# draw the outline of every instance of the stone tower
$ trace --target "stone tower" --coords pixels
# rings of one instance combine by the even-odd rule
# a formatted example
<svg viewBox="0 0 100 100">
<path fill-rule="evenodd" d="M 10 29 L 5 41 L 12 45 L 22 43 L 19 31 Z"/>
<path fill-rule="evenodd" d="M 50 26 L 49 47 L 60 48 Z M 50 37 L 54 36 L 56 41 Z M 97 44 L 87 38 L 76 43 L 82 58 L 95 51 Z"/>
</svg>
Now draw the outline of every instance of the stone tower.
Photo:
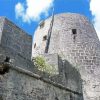
<svg viewBox="0 0 100 100">
<path fill-rule="evenodd" d="M 34 36 L 34 40 L 32 49 L 32 57 L 43 54 L 53 54 L 57 53 L 61 58 L 66 60 L 72 64 L 79 72 L 81 74 L 82 82 L 83 94 L 84 100 L 100 100 L 100 42 L 98 38 L 95 30 L 93 26 L 87 19 L 87 18 L 81 15 L 78 14 L 66 13 L 62 14 L 59 14 L 54 16 L 54 20 L 52 17 L 47 19 L 47 20 L 41 22 L 35 32 Z M 53 21 L 52 27 L 51 29 L 50 25 Z M 47 46 L 48 46 L 47 51 L 45 51 Z M 51 32 L 51 36 L 50 34 L 47 34 Z M 49 44 L 48 42 L 49 40 Z"/>
<path fill-rule="evenodd" d="M 35 59 L 34 62 L 31 60 L 32 46 L 32 37 L 33 36 L 29 35 L 20 28 L 6 18 L 4 17 L 0 17 L 0 100 L 83 100 L 82 85 L 80 73 L 67 61 L 62 59 L 58 54 L 49 54 L 48 52 L 49 48 L 49 44 L 50 42 L 45 42 L 47 39 L 48 38 L 49 40 L 50 41 L 50 35 L 52 32 L 53 21 L 54 15 L 50 24 L 51 27 L 48 33 L 49 37 L 44 36 L 43 39 L 44 43 L 43 48 L 46 50 L 44 50 L 46 53 L 45 58 L 47 58 L 48 62 L 49 62 L 47 66 L 51 67 L 50 63 L 51 65 L 52 63 L 52 67 L 54 70 L 54 67 L 59 69 L 56 72 L 55 70 L 53 71 L 58 73 L 51 74 L 43 71 L 42 71 L 37 68 L 38 62 L 36 66 L 35 64 Z M 42 30 L 44 22 L 41 22 L 40 24 Z M 44 61 L 45 59 L 42 59 L 43 66 L 41 67 L 45 66 Z M 35 43 L 34 48 L 38 46 Z M 45 46 L 46 48 L 46 49 L 44 48 Z M 46 64 L 48 63 L 46 62 L 45 62 Z"/>
</svg>

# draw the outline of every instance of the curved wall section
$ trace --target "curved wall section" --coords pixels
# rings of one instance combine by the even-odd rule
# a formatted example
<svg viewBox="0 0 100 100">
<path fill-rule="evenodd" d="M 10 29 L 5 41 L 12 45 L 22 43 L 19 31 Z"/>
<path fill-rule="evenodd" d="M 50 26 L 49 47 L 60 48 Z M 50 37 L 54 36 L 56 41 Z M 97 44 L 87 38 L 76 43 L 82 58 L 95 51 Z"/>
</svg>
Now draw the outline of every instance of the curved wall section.
<svg viewBox="0 0 100 100">
<path fill-rule="evenodd" d="M 54 22 L 49 45 L 48 53 L 51 54 L 57 53 L 62 59 L 66 60 L 72 64 L 80 73 L 82 78 L 83 86 L 83 92 L 84 100 L 99 100 L 100 96 L 100 57 L 100 42 L 98 38 L 95 30 L 92 24 L 88 21 L 86 17 L 82 16 L 83 15 L 75 14 L 68 13 L 66 14 L 59 14 L 54 16 Z M 51 18 L 45 20 L 45 24 L 43 28 L 41 29 L 38 28 L 35 33 L 34 39 L 34 43 L 38 43 L 36 48 L 33 48 L 33 56 L 40 54 L 44 54 L 45 52 L 45 45 L 42 43 L 43 41 L 42 39 L 44 35 L 44 32 L 47 36 L 48 29 L 49 30 Z M 46 42 L 48 40 L 45 40 L 45 44 Z M 39 41 L 40 44 L 38 44 Z M 40 36 L 41 33 L 41 38 Z M 44 48 L 41 47 L 43 47 L 44 45 Z"/>
</svg>

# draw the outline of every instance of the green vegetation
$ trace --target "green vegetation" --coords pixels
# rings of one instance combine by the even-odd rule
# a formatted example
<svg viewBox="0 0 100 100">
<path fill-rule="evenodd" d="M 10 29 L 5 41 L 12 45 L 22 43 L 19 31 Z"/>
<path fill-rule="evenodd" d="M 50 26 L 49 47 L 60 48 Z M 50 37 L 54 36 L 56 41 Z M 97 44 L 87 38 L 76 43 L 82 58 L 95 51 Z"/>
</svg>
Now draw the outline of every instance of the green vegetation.
<svg viewBox="0 0 100 100">
<path fill-rule="evenodd" d="M 55 74 L 57 72 L 55 67 L 52 65 L 47 64 L 44 57 L 42 56 L 39 56 L 35 57 L 33 61 L 34 61 L 35 66 L 40 70 L 44 72 L 46 72 L 50 74 Z"/>
</svg>

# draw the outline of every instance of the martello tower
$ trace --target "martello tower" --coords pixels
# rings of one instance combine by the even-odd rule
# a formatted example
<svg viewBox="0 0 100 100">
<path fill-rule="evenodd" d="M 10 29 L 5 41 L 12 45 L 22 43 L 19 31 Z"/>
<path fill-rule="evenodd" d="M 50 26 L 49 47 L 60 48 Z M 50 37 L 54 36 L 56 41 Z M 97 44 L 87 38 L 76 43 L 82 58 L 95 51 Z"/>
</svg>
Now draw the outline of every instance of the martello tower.
<svg viewBox="0 0 100 100">
<path fill-rule="evenodd" d="M 49 54 L 53 54 L 57 53 L 62 59 L 66 59 L 69 62 L 78 70 L 81 75 L 83 88 L 83 94 L 84 100 L 100 100 L 100 42 L 98 38 L 95 30 L 93 26 L 87 19 L 87 18 L 81 15 L 77 14 L 67 13 L 63 14 L 59 14 L 51 17 L 46 20 L 41 22 L 38 27 L 36 31 L 35 30 L 34 38 L 32 54 L 33 57 L 38 55 Z"/>
</svg>

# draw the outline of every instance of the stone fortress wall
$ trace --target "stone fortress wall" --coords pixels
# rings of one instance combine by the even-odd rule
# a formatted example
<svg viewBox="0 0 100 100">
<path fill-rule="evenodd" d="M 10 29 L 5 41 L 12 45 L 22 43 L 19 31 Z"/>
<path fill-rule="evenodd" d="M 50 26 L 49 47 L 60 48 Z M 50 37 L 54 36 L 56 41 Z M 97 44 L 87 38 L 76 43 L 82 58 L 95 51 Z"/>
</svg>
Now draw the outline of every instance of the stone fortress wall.
<svg viewBox="0 0 100 100">
<path fill-rule="evenodd" d="M 52 76 L 44 72 L 39 71 L 34 65 L 35 64 L 31 61 L 32 45 L 32 36 L 31 36 L 27 34 L 22 30 L 10 21 L 4 17 L 0 17 L 0 41 L 0 100 L 67 100 L 73 100 L 71 99 L 78 100 L 83 100 L 82 85 L 81 81 L 82 82 L 80 74 L 68 61 L 64 60 L 57 54 L 47 54 L 43 55 L 48 63 L 52 64 L 57 67 L 58 67 L 58 74 Z"/>
<path fill-rule="evenodd" d="M 2 34 L 1 39 L 1 44 L 2 46 L 10 49 L 20 54 L 24 57 L 28 59 L 32 58 L 31 57 L 32 50 L 31 52 L 32 44 L 31 46 L 32 42 L 32 37 L 26 33 L 22 30 L 7 19 L 3 17 L 3 19 L 1 16 L 0 21 L 2 22 L 4 20 L 2 27 L 1 31 L 2 30 L 1 36 Z M 1 22 L 0 24 L 2 24 Z"/>
<path fill-rule="evenodd" d="M 21 29 L 13 23 L 4 17 L 0 17 L 0 28 L 1 32 L 0 33 L 1 38 L 0 49 L 0 53 L 2 54 L 6 54 L 4 55 L 9 56 L 16 60 L 15 62 L 15 66 L 17 64 L 18 66 L 22 66 L 27 69 L 27 68 L 29 69 L 31 70 L 30 66 L 29 68 L 28 67 L 30 64 L 31 66 L 31 60 L 30 62 L 31 58 L 32 50 L 31 51 L 32 45 L 32 36 L 31 36 L 26 33 Z"/>
<path fill-rule="evenodd" d="M 41 22 L 39 26 L 35 32 L 33 46 L 32 45 L 32 36 L 31 36 L 27 34 L 22 30 L 10 21 L 3 17 L 0 17 L 0 99 L 3 100 L 67 100 L 99 100 L 100 98 L 100 63 L 100 42 L 93 26 L 87 19 L 87 18 L 81 15 L 77 14 L 68 13 L 66 14 L 59 14 L 54 16 L 53 28 L 52 29 L 48 51 L 46 54 L 45 49 L 48 39 L 48 33 L 50 26 L 51 21 L 52 19 L 50 18 L 46 20 Z M 44 56 L 46 61 L 58 69 L 58 73 L 52 76 L 44 72 L 39 71 L 31 60 L 31 55 L 32 53 L 32 57 L 40 56 L 40 55 Z M 7 60 L 8 58 L 9 56 L 11 60 L 11 62 Z M 8 68 L 8 70 L 3 70 L 4 68 Z"/>
<path fill-rule="evenodd" d="M 88 20 L 85 16 L 77 14 L 67 13 L 63 13 L 65 14 L 59 14 L 54 16 L 54 19 L 52 31 L 50 41 L 48 52 L 48 54 L 52 54 L 52 55 L 56 53 L 64 60 L 68 61 L 71 65 L 77 69 L 81 75 L 82 80 L 83 94 L 84 100 L 99 100 L 100 98 L 100 42 L 98 38 L 95 30 L 93 26 Z M 48 38 L 46 39 L 44 39 L 44 35 L 48 37 L 48 33 L 47 33 L 50 27 L 50 22 L 52 19 L 53 18 L 48 18 L 50 19 L 45 20 L 41 28 L 41 22 L 40 24 L 35 32 L 33 46 L 32 55 L 33 57 L 37 55 L 44 54 L 45 54 L 45 48 L 47 40 L 48 42 Z"/>
</svg>

